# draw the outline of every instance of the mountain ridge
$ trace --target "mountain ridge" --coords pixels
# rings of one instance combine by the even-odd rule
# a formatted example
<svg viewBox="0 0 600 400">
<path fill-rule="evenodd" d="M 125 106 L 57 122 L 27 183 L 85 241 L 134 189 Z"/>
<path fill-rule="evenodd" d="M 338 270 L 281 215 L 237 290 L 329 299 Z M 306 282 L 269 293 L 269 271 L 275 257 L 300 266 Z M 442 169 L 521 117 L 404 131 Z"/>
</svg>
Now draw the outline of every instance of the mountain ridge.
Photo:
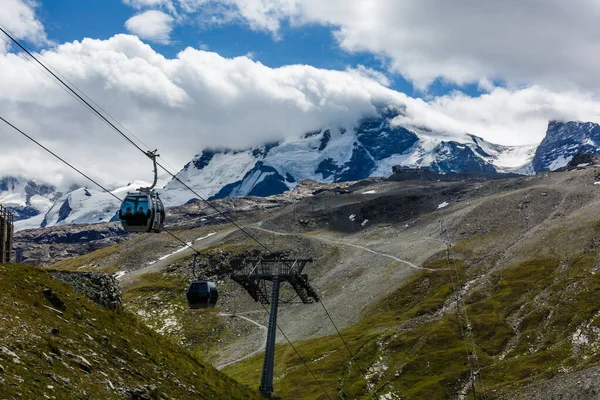
<svg viewBox="0 0 600 400">
<path fill-rule="evenodd" d="M 402 115 L 402 110 L 389 107 L 380 109 L 379 115 L 362 118 L 353 129 L 331 126 L 308 132 L 297 138 L 241 150 L 221 149 L 205 149 L 197 155 L 177 174 L 177 178 L 203 189 L 203 194 L 208 198 L 237 197 L 247 195 L 272 195 L 293 188 L 299 180 L 308 179 L 329 183 L 359 180 L 374 176 L 390 176 L 394 165 L 418 167 L 427 166 L 433 171 L 441 173 L 479 172 L 486 173 L 505 172 L 527 174 L 533 173 L 530 164 L 535 146 L 505 146 L 487 142 L 483 138 L 470 134 L 456 135 L 433 131 L 423 127 L 415 128 L 401 126 L 395 123 L 396 118 Z M 168 206 L 183 203 L 193 198 L 175 178 L 165 186 L 164 197 Z"/>
<path fill-rule="evenodd" d="M 331 126 L 310 131 L 294 139 L 269 143 L 241 150 L 224 148 L 204 149 L 185 165 L 170 182 L 158 190 L 167 208 L 198 200 L 179 180 L 193 188 L 208 200 L 249 196 L 268 196 L 280 194 L 294 188 L 301 181 L 307 179 L 327 183 L 356 181 L 370 177 L 389 177 L 394 166 L 424 168 L 440 174 L 481 174 L 487 176 L 504 173 L 529 175 L 565 167 L 577 152 L 600 153 L 600 125 L 590 122 L 553 120 L 549 122 L 546 136 L 539 145 L 507 146 L 491 143 L 476 135 L 467 133 L 460 135 L 434 131 L 425 127 L 405 127 L 395 123 L 404 111 L 391 107 L 379 107 L 379 115 L 362 118 L 354 128 Z M 17 216 L 16 230 L 73 223 L 90 223 L 114 220 L 118 204 L 108 194 L 80 187 L 62 194 L 52 186 L 5 177 L 0 183 L 0 204 L 7 205 Z"/>
</svg>

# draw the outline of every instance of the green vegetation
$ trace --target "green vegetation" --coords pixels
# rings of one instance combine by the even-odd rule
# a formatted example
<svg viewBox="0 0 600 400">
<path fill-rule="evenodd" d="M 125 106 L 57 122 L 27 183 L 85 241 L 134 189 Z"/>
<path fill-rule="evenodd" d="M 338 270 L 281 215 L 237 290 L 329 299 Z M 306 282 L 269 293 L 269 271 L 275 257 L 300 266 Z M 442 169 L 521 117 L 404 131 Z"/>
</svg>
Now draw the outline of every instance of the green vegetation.
<svg viewBox="0 0 600 400">
<path fill-rule="evenodd" d="M 181 278 L 177 276 L 161 273 L 151 272 L 139 276 L 132 285 L 127 287 L 127 290 L 124 294 L 124 301 L 128 301 L 138 296 L 146 296 L 150 294 L 155 294 L 159 293 L 164 294 L 168 294 L 170 298 L 177 298 L 182 301 L 187 286 L 185 281 Z"/>
<path fill-rule="evenodd" d="M 360 322 L 343 330 L 342 334 L 354 355 L 353 359 L 337 335 L 293 343 L 331 398 L 376 398 L 393 393 L 408 399 L 426 398 L 437 399 L 451 398 L 461 391 L 470 399 L 469 384 L 470 369 L 467 357 L 470 342 L 463 340 L 455 306 L 454 290 L 457 274 L 462 282 L 471 282 L 462 300 L 468 315 L 488 399 L 494 399 L 527 385 L 553 377 L 557 374 L 600 365 L 600 350 L 593 344 L 600 339 L 600 253 L 597 249 L 600 221 L 588 221 L 569 228 L 554 229 L 522 246 L 515 246 L 512 265 L 498 265 L 491 258 L 501 255 L 501 249 L 490 256 L 489 251 L 508 236 L 520 237 L 520 230 L 514 229 L 475 236 L 454 246 L 451 269 L 444 259 L 432 260 L 424 266 L 434 269 L 413 275 L 394 292 L 368 310 Z M 176 268 L 169 273 L 153 273 L 140 276 L 124 293 L 128 308 L 141 315 L 148 326 L 192 350 L 195 356 L 211 360 L 215 350 L 232 338 L 227 324 L 213 311 L 190 312 L 185 305 L 186 278 L 179 276 Z M 289 345 L 277 345 L 274 389 L 285 399 L 325 399 L 325 395 Z M 260 378 L 263 356 L 259 354 L 223 369 L 229 376 L 256 389 Z M 254 243 L 243 241 L 206 248 L 203 253 L 247 251 Z M 79 259 L 78 263 L 85 265 L 114 253 L 109 252 Z M 165 320 L 176 321 L 174 329 L 165 326 Z M 478 381 L 478 392 L 484 389 Z M 77 262 L 65 267 L 74 268 Z"/>
<path fill-rule="evenodd" d="M 470 370 L 455 307 L 440 313 L 443 307 L 453 306 L 452 279 L 444 259 L 426 265 L 437 270 L 417 274 L 372 309 L 361 322 L 341 332 L 356 358 L 352 360 L 337 335 L 295 343 L 295 347 L 332 398 L 377 398 L 388 393 L 395 393 L 405 398 L 450 398 L 465 387 L 468 399 L 470 395 L 468 384 Z M 592 273 L 598 257 L 596 253 L 582 255 L 565 264 L 554 258 L 542 257 L 529 259 L 493 273 L 486 285 L 471 292 L 464 300 L 473 331 L 479 363 L 482 368 L 487 398 L 492 398 L 538 380 L 550 378 L 561 371 L 575 370 L 600 364 L 600 353 L 584 342 L 576 351 L 572 342 L 574 332 L 584 326 L 600 326 L 600 273 Z M 289 346 L 278 345 L 276 355 L 275 387 L 278 394 L 287 399 L 324 398 L 322 391 Z M 224 372 L 244 383 L 251 385 L 259 381 L 263 357 L 259 355 L 226 368 Z M 453 261 L 463 282 L 468 280 L 470 272 L 464 262 Z"/>
<path fill-rule="evenodd" d="M 58 270 L 63 270 L 70 271 L 74 270 L 97 271 L 93 266 L 101 263 L 105 263 L 105 259 L 112 258 L 118 254 L 123 244 L 118 244 L 112 246 L 97 250 L 93 252 L 83 255 L 66 259 L 53 264 L 51 268 Z M 115 262 L 101 268 L 101 271 L 108 273 L 113 273 L 118 271 L 118 264 Z"/>
<path fill-rule="evenodd" d="M 97 305 L 86 298 L 70 290 L 68 286 L 53 279 L 43 271 L 29 266 L 8 264 L 0 266 L 0 302 L 3 306 L 0 315 L 0 364 L 0 392 L 7 398 L 44 398 L 48 396 L 63 399 L 120 399 L 124 396 L 119 393 L 139 386 L 154 385 L 149 395 L 153 398 L 199 399 L 215 399 L 219 398 L 246 399 L 261 398 L 256 392 L 230 379 L 138 321 L 132 314 L 125 312 L 116 313 Z M 67 304 L 64 313 L 51 309 L 42 292 L 48 286 Z M 144 291 L 141 285 L 137 290 Z"/>
<path fill-rule="evenodd" d="M 409 398 L 422 398 L 430 394 L 439 399 L 440 382 L 445 379 L 454 382 L 465 375 L 465 361 L 463 344 L 459 337 L 459 328 L 453 317 L 440 324 L 424 320 L 411 329 L 402 326 L 404 322 L 421 319 L 441 309 L 452 292 L 452 287 L 445 259 L 426 265 L 439 271 L 424 272 L 415 276 L 399 289 L 377 305 L 361 322 L 343 331 L 342 335 L 355 356 L 353 361 L 337 335 L 296 343 L 295 347 L 332 398 L 340 397 L 349 399 L 395 392 Z M 278 345 L 276 352 L 275 386 L 278 394 L 287 399 L 321 398 L 324 394 L 290 347 L 286 345 Z M 257 356 L 226 368 L 224 372 L 248 384 L 259 381 L 262 358 Z M 462 367 L 449 369 L 446 377 L 437 373 L 431 379 L 427 379 L 427 370 L 434 371 L 437 366 L 448 364 L 448 360 L 457 360 Z M 418 357 L 418 353 L 427 353 L 431 356 L 425 370 L 422 369 L 424 360 Z M 380 356 L 386 368 L 377 371 Z M 458 270 L 463 271 L 464 265 L 455 261 Z M 462 357 L 452 357 L 462 350 Z M 394 376 L 400 371 L 399 378 Z M 365 383 L 365 376 L 370 379 Z"/>
<path fill-rule="evenodd" d="M 164 335 L 174 342 L 182 345 L 200 359 L 209 361 L 214 358 L 219 348 L 218 344 L 223 344 L 231 333 L 218 315 L 218 311 L 210 309 L 204 310 L 188 310 L 185 294 L 189 283 L 186 278 L 170 273 L 147 273 L 137 277 L 133 283 L 125 288 L 123 296 L 127 309 L 138 315 L 147 326 Z"/>
</svg>

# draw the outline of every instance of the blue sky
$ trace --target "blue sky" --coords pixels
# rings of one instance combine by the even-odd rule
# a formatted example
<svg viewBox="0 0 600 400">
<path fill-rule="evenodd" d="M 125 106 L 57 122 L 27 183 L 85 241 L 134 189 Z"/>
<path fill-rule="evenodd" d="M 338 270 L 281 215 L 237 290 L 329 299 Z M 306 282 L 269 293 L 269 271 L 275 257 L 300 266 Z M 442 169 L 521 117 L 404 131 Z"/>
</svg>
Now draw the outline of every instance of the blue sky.
<svg viewBox="0 0 600 400">
<path fill-rule="evenodd" d="M 566 2 L 549 2 L 541 14 L 538 0 L 511 2 L 479 2 L 475 9 L 469 0 L 277 0 L 2 0 L 0 23 L 32 47 L 45 50 L 44 59 L 154 149 L 160 148 L 168 162 L 180 168 L 206 147 L 233 147 L 241 149 L 273 141 L 292 139 L 324 126 L 354 126 L 363 116 L 375 113 L 374 105 L 387 104 L 400 107 L 406 112 L 397 122 L 411 129 L 425 128 L 444 137 L 461 139 L 467 132 L 502 145 L 529 145 L 541 142 L 550 119 L 600 122 L 600 44 L 597 39 L 600 10 L 597 0 L 572 0 L 583 5 L 569 8 Z M 34 66 L 0 41 L 0 109 L 7 118 L 79 165 L 100 166 L 95 173 L 102 182 L 130 181 L 148 173 L 146 163 L 133 162 L 131 149 L 118 147 L 104 125 Z M 0 161 L 0 172 L 41 178 L 54 183 L 67 180 L 65 170 L 49 168 L 42 155 L 32 155 L 31 145 L 1 130 L 3 142 L 14 150 Z M 96 39 L 77 46 L 54 46 L 86 38 Z M 78 152 L 71 152 L 74 141 L 78 143 Z M 212 51 L 186 51 L 187 47 Z M 122 165 L 132 165 L 124 173 Z"/>
<path fill-rule="evenodd" d="M 295 27 L 284 21 L 277 40 L 269 32 L 253 30 L 245 24 L 229 24 L 207 28 L 193 22 L 176 25 L 171 33 L 171 44 L 148 43 L 158 52 L 169 58 L 175 58 L 178 52 L 189 46 L 216 52 L 225 57 L 243 56 L 251 54 L 253 59 L 271 67 L 277 67 L 294 64 L 310 65 L 319 68 L 341 70 L 362 65 L 385 74 L 391 83 L 390 87 L 413 97 L 428 98 L 447 94 L 454 90 L 458 90 L 470 96 L 478 96 L 482 93 L 477 84 L 467 84 L 459 85 L 448 83 L 441 79 L 436 79 L 425 92 L 418 90 L 398 73 L 390 72 L 387 67 L 388 60 L 381 56 L 364 51 L 358 52 L 349 52 L 341 49 L 333 35 L 331 27 L 314 24 Z M 68 42 L 85 38 L 107 39 L 117 33 L 128 33 L 124 23 L 138 12 L 125 4 L 120 0 L 61 0 L 59 1 L 42 1 L 36 11 L 45 28 L 50 40 L 59 43 Z"/>
</svg>

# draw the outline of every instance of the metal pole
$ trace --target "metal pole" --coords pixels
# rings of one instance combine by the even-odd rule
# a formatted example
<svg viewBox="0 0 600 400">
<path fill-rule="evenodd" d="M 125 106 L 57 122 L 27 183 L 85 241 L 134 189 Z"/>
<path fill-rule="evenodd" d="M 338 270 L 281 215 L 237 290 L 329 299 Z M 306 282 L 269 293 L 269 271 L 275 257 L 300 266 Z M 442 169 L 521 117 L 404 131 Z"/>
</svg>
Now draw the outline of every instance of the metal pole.
<svg viewBox="0 0 600 400">
<path fill-rule="evenodd" d="M 261 380 L 261 384 L 259 388 L 260 392 L 267 395 L 271 395 L 273 391 L 274 358 L 275 350 L 276 333 L 277 323 L 277 315 L 279 291 L 280 284 L 278 275 L 274 275 L 272 283 L 272 295 L 267 337 L 267 341 L 264 356 L 264 360 Z"/>
<path fill-rule="evenodd" d="M 471 385 L 473 393 L 474 399 L 477 400 L 477 398 L 475 386 L 474 382 L 475 378 L 473 369 L 471 367 Z"/>
</svg>

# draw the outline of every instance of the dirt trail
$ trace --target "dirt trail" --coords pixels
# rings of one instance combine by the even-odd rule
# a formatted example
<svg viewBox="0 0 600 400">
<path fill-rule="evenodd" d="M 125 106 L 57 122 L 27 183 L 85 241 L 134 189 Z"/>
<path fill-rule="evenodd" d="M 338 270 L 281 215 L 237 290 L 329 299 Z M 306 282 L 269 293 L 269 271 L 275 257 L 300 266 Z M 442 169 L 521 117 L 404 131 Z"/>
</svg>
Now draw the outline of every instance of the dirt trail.
<svg viewBox="0 0 600 400">
<path fill-rule="evenodd" d="M 194 254 L 193 250 L 188 247 L 183 248 L 183 244 L 179 249 L 165 256 L 160 257 L 157 261 L 142 268 L 132 271 L 120 276 L 119 279 L 123 286 L 132 282 L 132 280 L 146 273 L 163 271 L 169 267 L 172 263 L 176 261 Z M 234 231 L 234 229 L 229 229 L 218 232 L 212 232 L 207 235 L 195 239 L 191 245 L 195 251 L 199 251 L 215 245 L 223 241 L 225 237 Z"/>
<path fill-rule="evenodd" d="M 376 251 L 366 247 L 350 243 L 339 241 L 334 240 L 326 238 L 316 235 L 308 235 L 300 233 L 292 233 L 280 232 L 271 230 L 264 228 L 259 225 L 255 225 L 251 227 L 253 228 L 268 233 L 283 236 L 301 236 L 305 237 L 309 239 L 314 239 L 322 241 L 330 244 L 334 244 L 343 246 L 347 246 L 359 249 L 382 257 L 388 258 L 393 260 L 404 264 L 414 269 L 423 270 L 434 271 L 434 269 L 426 268 L 418 266 L 411 262 L 406 260 L 404 260 L 392 255 Z"/>
<path fill-rule="evenodd" d="M 260 328 L 264 332 L 264 336 L 260 346 L 258 349 L 242 357 L 237 358 L 218 365 L 215 367 L 219 370 L 251 357 L 265 350 L 266 345 L 267 331 L 267 327 L 249 318 L 243 316 L 239 314 L 235 314 L 219 313 L 219 315 L 224 317 L 239 318 L 243 319 L 255 325 Z"/>
</svg>

